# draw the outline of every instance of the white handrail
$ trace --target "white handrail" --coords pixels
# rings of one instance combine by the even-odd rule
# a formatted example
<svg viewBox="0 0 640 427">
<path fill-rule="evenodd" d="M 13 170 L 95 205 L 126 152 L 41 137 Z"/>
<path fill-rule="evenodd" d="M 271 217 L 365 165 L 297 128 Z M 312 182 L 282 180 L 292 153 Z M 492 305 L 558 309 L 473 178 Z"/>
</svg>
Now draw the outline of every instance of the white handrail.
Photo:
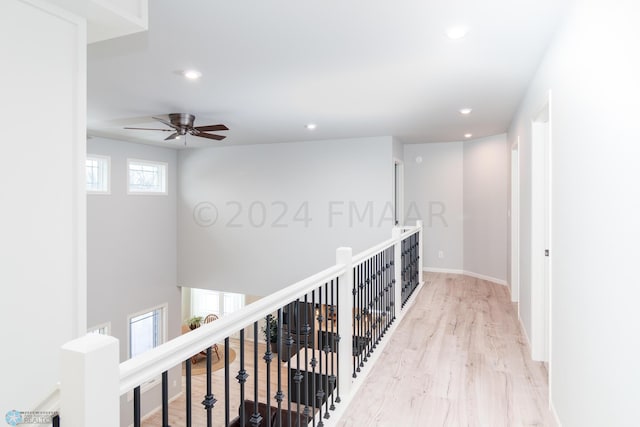
<svg viewBox="0 0 640 427">
<path fill-rule="evenodd" d="M 394 245 L 397 241 L 401 241 L 406 238 L 414 234 L 419 231 L 419 227 L 416 226 L 412 227 L 402 227 L 403 232 L 401 233 L 399 238 L 391 238 L 383 242 L 357 254 L 353 258 L 353 266 L 356 266 L 360 264 L 364 261 L 388 248 Z"/>
<path fill-rule="evenodd" d="M 238 331 L 252 325 L 257 321 L 264 318 L 286 304 L 312 291 L 320 284 L 331 280 L 345 273 L 345 264 L 339 264 L 300 281 L 255 302 L 238 311 L 227 315 L 214 322 L 202 326 L 120 364 L 120 395 L 124 394 L 143 383 L 180 364 L 192 356 L 221 341 Z"/>
</svg>

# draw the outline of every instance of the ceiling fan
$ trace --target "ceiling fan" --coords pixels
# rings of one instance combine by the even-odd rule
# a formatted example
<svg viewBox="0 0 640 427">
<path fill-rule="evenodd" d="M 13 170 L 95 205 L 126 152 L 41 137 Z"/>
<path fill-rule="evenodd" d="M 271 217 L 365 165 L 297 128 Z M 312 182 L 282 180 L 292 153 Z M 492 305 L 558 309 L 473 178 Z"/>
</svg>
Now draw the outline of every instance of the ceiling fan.
<svg viewBox="0 0 640 427">
<path fill-rule="evenodd" d="M 178 139 L 182 136 L 189 134 L 194 136 L 216 140 L 222 140 L 226 138 L 225 136 L 208 133 L 205 132 L 214 131 L 224 131 L 229 130 L 226 126 L 222 124 L 203 126 L 194 126 L 195 115 L 184 113 L 168 113 L 169 121 L 158 117 L 151 117 L 154 119 L 170 127 L 172 129 L 159 129 L 128 127 L 124 127 L 124 129 L 145 130 L 153 130 L 174 132 L 165 139 L 165 141 Z"/>
</svg>

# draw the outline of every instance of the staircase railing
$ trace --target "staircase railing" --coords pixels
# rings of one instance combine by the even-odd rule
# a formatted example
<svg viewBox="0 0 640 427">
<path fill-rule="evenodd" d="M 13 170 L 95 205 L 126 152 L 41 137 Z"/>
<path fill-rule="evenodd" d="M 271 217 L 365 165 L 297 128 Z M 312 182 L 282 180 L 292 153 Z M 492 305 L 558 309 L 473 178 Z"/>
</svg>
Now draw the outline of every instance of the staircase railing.
<svg viewBox="0 0 640 427">
<path fill-rule="evenodd" d="M 419 221 L 416 227 L 394 228 L 392 238 L 354 256 L 350 248 L 339 248 L 336 252 L 336 265 L 264 298 L 216 321 L 202 326 L 127 361 L 118 364 L 118 343 L 115 338 L 89 334 L 64 346 L 61 393 L 60 424 L 65 427 L 120 425 L 120 396 L 133 394 L 133 427 L 142 425 L 141 401 L 143 397 L 142 385 L 161 377 L 162 396 L 157 415 L 163 426 L 169 426 L 172 419 L 185 426 L 321 426 L 336 421 L 361 384 L 388 340 L 386 336 L 395 326 L 408 306 L 410 296 L 420 286 L 422 225 Z M 169 370 L 180 369 L 183 373 L 182 408 L 176 411 L 177 401 L 169 405 Z M 201 354 L 205 357 L 206 374 L 195 383 L 192 373 L 192 358 Z M 223 347 L 219 362 L 211 348 L 217 344 Z M 271 327 L 260 326 L 277 323 L 275 338 Z M 229 360 L 232 349 L 239 356 L 233 361 Z M 223 367 L 213 373 L 214 360 Z M 195 399 L 195 389 L 202 389 L 201 395 Z"/>
</svg>

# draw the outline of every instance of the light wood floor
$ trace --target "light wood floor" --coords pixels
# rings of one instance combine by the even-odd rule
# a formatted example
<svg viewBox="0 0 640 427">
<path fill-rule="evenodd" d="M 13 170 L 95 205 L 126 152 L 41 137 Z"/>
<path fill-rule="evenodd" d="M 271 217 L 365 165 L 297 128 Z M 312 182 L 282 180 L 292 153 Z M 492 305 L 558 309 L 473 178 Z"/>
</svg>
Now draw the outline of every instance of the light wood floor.
<svg viewBox="0 0 640 427">
<path fill-rule="evenodd" d="M 548 405 L 547 374 L 543 364 L 531 361 L 529 347 L 520 329 L 515 310 L 506 287 L 466 276 L 430 273 L 425 275 L 426 284 L 415 303 L 401 323 L 354 400 L 348 408 L 339 425 L 359 427 L 383 426 L 396 427 L 482 426 L 492 427 L 511 426 L 555 426 Z"/>
<path fill-rule="evenodd" d="M 426 284 L 412 307 L 398 327 L 370 375 L 347 410 L 339 427 L 420 427 L 461 426 L 501 427 L 522 426 L 556 426 L 548 409 L 547 373 L 542 363 L 531 362 L 529 348 L 519 326 L 515 310 L 506 287 L 466 276 L 430 273 L 425 275 Z M 193 426 L 206 426 L 205 413 L 200 402 L 205 391 L 204 375 L 193 375 Z M 224 426 L 224 369 L 213 373 L 213 391 L 218 400 L 214 410 L 214 426 Z M 175 427 L 185 426 L 185 400 L 183 395 L 170 404 L 170 426 Z M 230 343 L 238 355 L 231 365 L 231 378 L 235 377 L 239 368 L 239 353 L 237 340 Z M 237 390 L 231 392 L 231 417 L 235 417 L 240 402 Z M 161 426 L 161 416 L 159 412 L 144 420 L 143 426 Z M 246 370 L 253 374 L 252 346 L 247 345 Z M 272 396 L 276 389 L 276 359 L 274 359 L 271 383 Z M 253 399 L 253 382 L 251 376 L 246 385 L 247 399 Z M 259 390 L 259 400 L 266 401 L 266 390 L 263 385 Z M 259 376 L 264 379 L 264 361 L 259 358 Z M 260 353 L 265 351 L 261 344 Z"/>
</svg>

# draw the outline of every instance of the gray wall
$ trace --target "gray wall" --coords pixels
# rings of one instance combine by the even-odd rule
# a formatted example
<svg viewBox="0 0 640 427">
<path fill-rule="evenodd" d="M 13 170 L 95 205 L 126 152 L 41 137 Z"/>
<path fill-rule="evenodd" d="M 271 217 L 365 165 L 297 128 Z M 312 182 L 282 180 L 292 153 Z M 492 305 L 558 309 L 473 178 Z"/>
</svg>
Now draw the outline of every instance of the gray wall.
<svg viewBox="0 0 640 427">
<path fill-rule="evenodd" d="M 88 327 L 107 322 L 111 322 L 113 336 L 120 340 L 120 355 L 122 361 L 127 359 L 128 345 L 127 315 L 168 302 L 168 340 L 180 335 L 181 315 L 181 295 L 177 286 L 176 247 L 177 154 L 175 150 L 97 138 L 88 141 L 87 153 L 111 156 L 111 195 L 88 195 L 87 210 L 88 254 Z M 126 164 L 127 158 L 168 162 L 168 195 L 127 195 L 127 177 Z M 180 374 L 179 369 L 171 373 L 170 386 L 175 379 L 177 383 L 172 392 L 179 392 Z M 158 402 L 159 386 L 148 392 L 155 396 L 143 399 L 149 403 Z M 129 420 L 132 403 L 123 404 L 122 420 Z"/>
<path fill-rule="evenodd" d="M 405 216 L 407 224 L 411 224 L 417 219 L 422 219 L 425 227 L 424 244 L 424 268 L 434 271 L 441 270 L 483 277 L 501 284 L 506 284 L 507 240 L 508 219 L 507 214 L 509 166 L 506 148 L 506 134 L 462 142 L 411 144 L 404 145 L 405 189 Z"/>
<path fill-rule="evenodd" d="M 178 208 L 179 226 L 178 272 L 180 285 L 258 295 L 265 295 L 302 279 L 335 263 L 335 248 L 351 245 L 356 253 L 390 237 L 393 224 L 392 195 L 393 169 L 391 137 L 354 139 L 183 150 L 179 154 L 180 179 Z M 307 205 L 309 224 L 293 220 L 304 216 L 298 209 Z"/>
<path fill-rule="evenodd" d="M 529 89 L 510 128 L 509 139 L 514 142 L 520 136 L 521 182 L 520 311 L 531 306 L 531 286 L 528 282 L 531 238 L 531 120 L 538 115 L 551 89 L 552 221 L 551 248 L 551 327 L 550 370 L 551 402 L 564 426 L 633 426 L 638 424 L 637 408 L 640 401 L 637 390 L 640 379 L 640 349 L 637 338 L 640 334 L 639 290 L 637 269 L 640 228 L 640 204 L 638 196 L 640 146 L 638 139 L 640 52 L 635 46 L 640 38 L 640 28 L 635 22 L 640 13 L 640 5 L 633 1 L 608 2 L 603 0 L 577 1 L 564 27 L 560 30 Z M 522 316 L 523 325 L 531 332 L 530 318 Z"/>
<path fill-rule="evenodd" d="M 450 142 L 445 143 L 407 144 L 404 148 L 405 207 L 406 223 L 413 224 L 416 219 L 422 219 L 424 228 L 424 268 L 462 271 L 463 265 L 463 142 Z M 438 258 L 438 251 L 443 251 L 443 258 Z"/>
<path fill-rule="evenodd" d="M 507 276 L 507 233 L 508 223 L 507 212 L 509 177 L 509 163 L 506 134 L 465 142 L 463 151 L 464 163 L 463 195 L 464 211 L 464 270 L 473 273 L 506 282 Z"/>
</svg>

